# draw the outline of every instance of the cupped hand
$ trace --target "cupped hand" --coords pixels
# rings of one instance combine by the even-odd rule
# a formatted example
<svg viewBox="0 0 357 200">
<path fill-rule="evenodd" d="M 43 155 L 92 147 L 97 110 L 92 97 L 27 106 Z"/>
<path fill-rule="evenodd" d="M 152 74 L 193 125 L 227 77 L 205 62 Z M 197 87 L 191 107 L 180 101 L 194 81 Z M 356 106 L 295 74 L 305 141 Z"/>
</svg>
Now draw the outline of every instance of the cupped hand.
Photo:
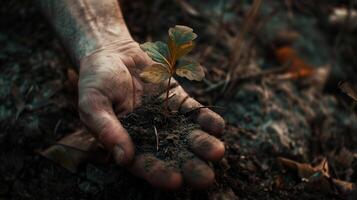
<svg viewBox="0 0 357 200">
<path fill-rule="evenodd" d="M 186 161 L 180 170 L 170 168 L 162 161 L 150 154 L 135 155 L 135 150 L 134 145 L 129 135 L 120 122 L 117 117 L 124 115 L 130 112 L 135 108 L 141 105 L 141 99 L 142 95 L 159 95 L 164 93 L 163 87 L 141 82 L 139 75 L 141 70 L 153 62 L 134 40 L 129 40 L 117 42 L 102 48 L 81 59 L 80 66 L 79 89 L 79 111 L 80 117 L 84 124 L 89 130 L 107 150 L 113 153 L 113 157 L 117 164 L 127 167 L 134 174 L 143 178 L 151 184 L 162 189 L 178 189 L 184 182 L 195 188 L 203 188 L 211 185 L 214 181 L 214 173 L 205 161 L 215 161 L 219 160 L 223 157 L 225 149 L 223 143 L 213 136 L 218 136 L 223 132 L 224 126 L 224 120 L 217 114 L 207 108 L 198 109 L 199 113 L 196 119 L 202 130 L 194 130 L 188 137 L 190 149 L 197 157 Z M 182 112 L 186 112 L 202 106 L 202 105 L 189 96 L 176 81 L 172 81 L 170 89 L 169 109 Z"/>
</svg>

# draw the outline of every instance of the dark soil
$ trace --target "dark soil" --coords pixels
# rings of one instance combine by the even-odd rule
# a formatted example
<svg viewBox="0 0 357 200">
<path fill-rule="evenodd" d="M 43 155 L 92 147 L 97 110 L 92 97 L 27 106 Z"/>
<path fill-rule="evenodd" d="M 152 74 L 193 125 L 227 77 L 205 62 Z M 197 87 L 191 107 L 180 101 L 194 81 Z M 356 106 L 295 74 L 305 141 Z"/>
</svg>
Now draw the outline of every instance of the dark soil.
<svg viewBox="0 0 357 200">
<path fill-rule="evenodd" d="M 155 155 L 156 157 L 166 161 L 170 167 L 180 168 L 184 162 L 193 157 L 193 153 L 189 152 L 189 142 L 186 137 L 195 129 L 200 127 L 192 121 L 192 116 L 196 114 L 195 111 L 188 113 L 185 115 L 178 113 L 174 113 L 166 110 L 162 100 L 151 98 L 146 98 L 143 103 L 144 106 L 138 108 L 128 115 L 120 120 L 127 130 L 136 146 L 136 151 L 138 154 L 143 153 L 150 153 Z"/>
<path fill-rule="evenodd" d="M 221 88 L 211 86 L 225 78 L 225 67 L 229 61 L 229 52 L 236 50 L 231 41 L 239 31 L 250 1 L 187 1 L 199 11 L 199 15 L 193 15 L 177 1 L 122 1 L 127 23 L 134 37 L 140 42 L 165 38 L 167 28 L 177 24 L 183 24 L 194 28 L 199 36 L 194 56 L 206 66 L 208 82 L 198 84 L 193 87 L 183 82 L 185 88 L 197 99 L 207 105 L 218 105 L 225 108 L 223 115 L 228 125 L 222 139 L 226 146 L 226 155 L 222 161 L 210 164 L 216 174 L 216 183 L 204 191 L 193 191 L 187 187 L 175 192 L 166 192 L 158 190 L 112 163 L 105 165 L 84 163 L 75 174 L 39 156 L 38 152 L 78 129 L 82 128 L 77 111 L 76 90 L 72 75 L 75 71 L 60 43 L 47 23 L 30 1 L 13 0 L 2 2 L 0 9 L 0 173 L 0 199 L 161 199 L 347 199 L 357 199 L 353 195 L 309 189 L 300 178 L 277 165 L 276 158 L 281 155 L 300 162 L 313 163 L 323 157 L 327 157 L 334 178 L 352 182 L 357 182 L 357 170 L 356 143 L 357 121 L 355 112 L 343 98 L 341 93 L 326 94 L 311 84 L 301 86 L 299 79 L 294 81 L 271 82 L 265 78 L 237 84 L 230 93 L 230 97 L 222 96 Z M 332 27 L 326 25 L 326 10 L 344 3 L 332 1 L 300 1 L 297 7 L 286 7 L 285 1 L 264 1 L 260 19 L 268 18 L 274 10 L 278 11 L 260 32 L 255 31 L 247 38 L 256 37 L 254 48 L 245 51 L 255 55 L 241 64 L 244 70 L 253 72 L 276 66 L 277 62 L 270 55 L 272 50 L 267 47 L 277 28 L 293 28 L 304 36 L 295 45 L 301 50 L 303 57 L 316 65 L 333 57 L 331 79 L 336 80 L 356 81 L 354 47 L 356 41 L 354 32 L 342 33 L 343 37 L 337 37 Z M 129 132 L 141 132 L 137 135 L 132 134 L 141 152 L 154 152 L 159 158 L 173 160 L 169 153 L 188 148 L 184 137 L 194 126 L 189 116 L 173 115 L 168 118 L 160 114 L 155 106 L 136 111 L 155 114 L 129 115 L 124 120 Z M 328 82 L 329 90 L 337 91 L 337 82 Z M 155 128 L 159 136 L 159 151 L 156 151 Z M 338 49 L 333 43 L 340 38 Z M 228 11 L 222 18 L 219 11 Z M 226 8 L 221 6 L 221 2 L 227 2 Z M 337 51 L 337 56 L 330 53 Z"/>
</svg>

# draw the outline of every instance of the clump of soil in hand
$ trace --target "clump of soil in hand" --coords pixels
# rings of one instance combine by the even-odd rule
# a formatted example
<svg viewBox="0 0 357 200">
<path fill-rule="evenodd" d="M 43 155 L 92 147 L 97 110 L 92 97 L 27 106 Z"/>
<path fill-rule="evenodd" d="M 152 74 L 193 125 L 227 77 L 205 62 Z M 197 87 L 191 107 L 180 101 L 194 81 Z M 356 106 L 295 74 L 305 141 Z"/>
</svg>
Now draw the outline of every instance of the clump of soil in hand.
<svg viewBox="0 0 357 200">
<path fill-rule="evenodd" d="M 136 154 L 150 153 L 154 155 L 158 158 L 165 161 L 172 167 L 179 167 L 187 160 L 193 157 L 193 153 L 189 151 L 189 144 L 188 137 L 194 129 L 199 128 L 199 125 L 193 122 L 192 118 L 196 113 L 194 111 L 184 114 L 172 111 L 168 114 L 164 107 L 164 102 L 157 98 L 150 98 L 146 97 L 144 100 L 143 105 L 121 119 L 122 124 L 127 130 L 133 141 L 136 146 Z"/>
</svg>

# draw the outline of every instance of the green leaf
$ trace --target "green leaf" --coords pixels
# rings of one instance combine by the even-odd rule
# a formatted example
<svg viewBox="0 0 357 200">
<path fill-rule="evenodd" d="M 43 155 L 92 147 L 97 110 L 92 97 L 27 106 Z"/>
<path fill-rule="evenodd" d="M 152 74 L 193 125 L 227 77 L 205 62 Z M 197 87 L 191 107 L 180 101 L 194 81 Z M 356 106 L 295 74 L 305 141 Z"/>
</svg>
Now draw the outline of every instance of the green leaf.
<svg viewBox="0 0 357 200">
<path fill-rule="evenodd" d="M 177 25 L 173 28 L 169 28 L 169 35 L 168 44 L 171 57 L 171 59 L 175 61 L 188 53 L 192 50 L 194 46 L 193 40 L 198 37 L 197 36 L 193 31 L 193 29 L 189 28 L 190 27 Z"/>
<path fill-rule="evenodd" d="M 160 64 L 154 64 L 145 68 L 144 68 L 140 75 L 140 77 L 144 80 L 142 81 L 153 83 L 160 83 L 166 80 L 170 77 L 170 73 L 168 67 Z"/>
<path fill-rule="evenodd" d="M 168 66 L 170 66 L 170 62 L 169 61 L 170 55 L 169 51 L 168 46 L 166 43 L 159 41 L 158 41 L 154 43 L 150 42 L 147 42 L 143 44 L 140 45 L 141 49 L 147 52 L 147 53 L 151 59 L 161 64 Z"/>
<path fill-rule="evenodd" d="M 198 64 L 200 63 L 192 62 L 186 62 L 188 61 L 180 63 L 176 69 L 176 74 L 181 77 L 184 77 L 190 80 L 192 80 L 201 81 L 204 77 L 204 71 L 201 65 Z"/>
</svg>

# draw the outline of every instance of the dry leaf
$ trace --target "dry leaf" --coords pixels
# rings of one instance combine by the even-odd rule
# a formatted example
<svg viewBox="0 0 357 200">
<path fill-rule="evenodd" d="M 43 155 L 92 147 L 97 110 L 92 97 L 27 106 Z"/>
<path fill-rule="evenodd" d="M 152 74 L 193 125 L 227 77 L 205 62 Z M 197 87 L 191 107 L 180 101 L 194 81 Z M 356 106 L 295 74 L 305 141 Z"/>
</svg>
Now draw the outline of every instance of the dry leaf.
<svg viewBox="0 0 357 200">
<path fill-rule="evenodd" d="M 41 153 L 41 155 L 50 160 L 60 165 L 73 173 L 77 172 L 78 167 L 82 160 L 86 159 L 87 155 L 84 153 L 68 147 L 60 145 L 53 145 Z"/>
<path fill-rule="evenodd" d="M 353 99 L 353 100 L 357 101 L 357 91 L 353 89 L 352 85 L 346 82 L 340 82 L 339 85 L 339 87 L 342 91 L 343 92 Z"/>
<path fill-rule="evenodd" d="M 98 143 L 95 138 L 93 138 L 91 134 L 84 130 L 80 130 L 67 136 L 63 138 L 54 145 L 53 145 L 39 153 L 44 157 L 60 165 L 66 169 L 74 173 L 76 172 L 80 164 L 86 161 L 90 160 L 96 162 L 102 163 L 105 161 L 106 157 L 101 150 Z"/>
<path fill-rule="evenodd" d="M 169 28 L 169 37 L 168 44 L 171 56 L 173 60 L 174 61 L 175 61 L 188 53 L 193 49 L 194 45 L 193 40 L 198 37 L 197 36 L 194 32 L 193 34 L 193 29 L 190 28 L 186 26 L 181 26 L 177 25 L 173 28 Z"/>
<path fill-rule="evenodd" d="M 167 67 L 160 64 L 154 64 L 152 65 L 147 67 L 143 69 L 142 74 L 141 72 L 140 76 L 145 82 L 157 83 L 155 84 L 162 82 L 166 80 L 170 77 L 170 73 L 168 68 Z"/>
<path fill-rule="evenodd" d="M 284 65 L 289 64 L 288 75 L 289 73 L 290 77 L 294 79 L 299 78 L 309 77 L 313 75 L 314 75 L 315 71 L 313 67 L 305 62 L 304 60 L 299 57 L 293 48 L 288 46 L 284 46 L 275 50 L 275 54 L 276 58 L 280 64 Z"/>
<path fill-rule="evenodd" d="M 198 63 L 194 62 L 183 62 L 182 64 L 177 67 L 176 72 L 177 75 L 182 77 L 186 77 L 187 79 L 192 80 L 201 81 L 204 77 L 204 73 L 203 69 Z"/>
<path fill-rule="evenodd" d="M 158 83 L 162 82 L 172 77 L 175 73 L 179 76 L 184 77 L 191 80 L 201 81 L 204 77 L 204 72 L 202 67 L 198 63 L 194 62 L 182 62 L 176 67 L 178 59 L 179 59 L 191 51 L 194 47 L 194 43 L 193 41 L 197 36 L 190 27 L 177 25 L 173 28 L 170 28 L 168 32 L 168 45 L 164 43 L 159 41 L 154 43 L 150 42 L 145 43 L 141 45 L 141 47 L 157 64 L 152 65 L 145 68 L 140 75 L 145 82 Z"/>
<path fill-rule="evenodd" d="M 278 161 L 281 165 L 287 169 L 295 171 L 300 178 L 306 182 L 306 186 L 311 189 L 321 191 L 327 193 L 333 193 L 337 189 L 339 193 L 345 194 L 349 193 L 357 189 L 355 184 L 348 182 L 336 179 L 330 177 L 329 169 L 327 160 L 323 159 L 318 165 L 314 166 L 310 164 L 304 163 L 300 163 L 286 158 L 278 157 Z"/>
</svg>

